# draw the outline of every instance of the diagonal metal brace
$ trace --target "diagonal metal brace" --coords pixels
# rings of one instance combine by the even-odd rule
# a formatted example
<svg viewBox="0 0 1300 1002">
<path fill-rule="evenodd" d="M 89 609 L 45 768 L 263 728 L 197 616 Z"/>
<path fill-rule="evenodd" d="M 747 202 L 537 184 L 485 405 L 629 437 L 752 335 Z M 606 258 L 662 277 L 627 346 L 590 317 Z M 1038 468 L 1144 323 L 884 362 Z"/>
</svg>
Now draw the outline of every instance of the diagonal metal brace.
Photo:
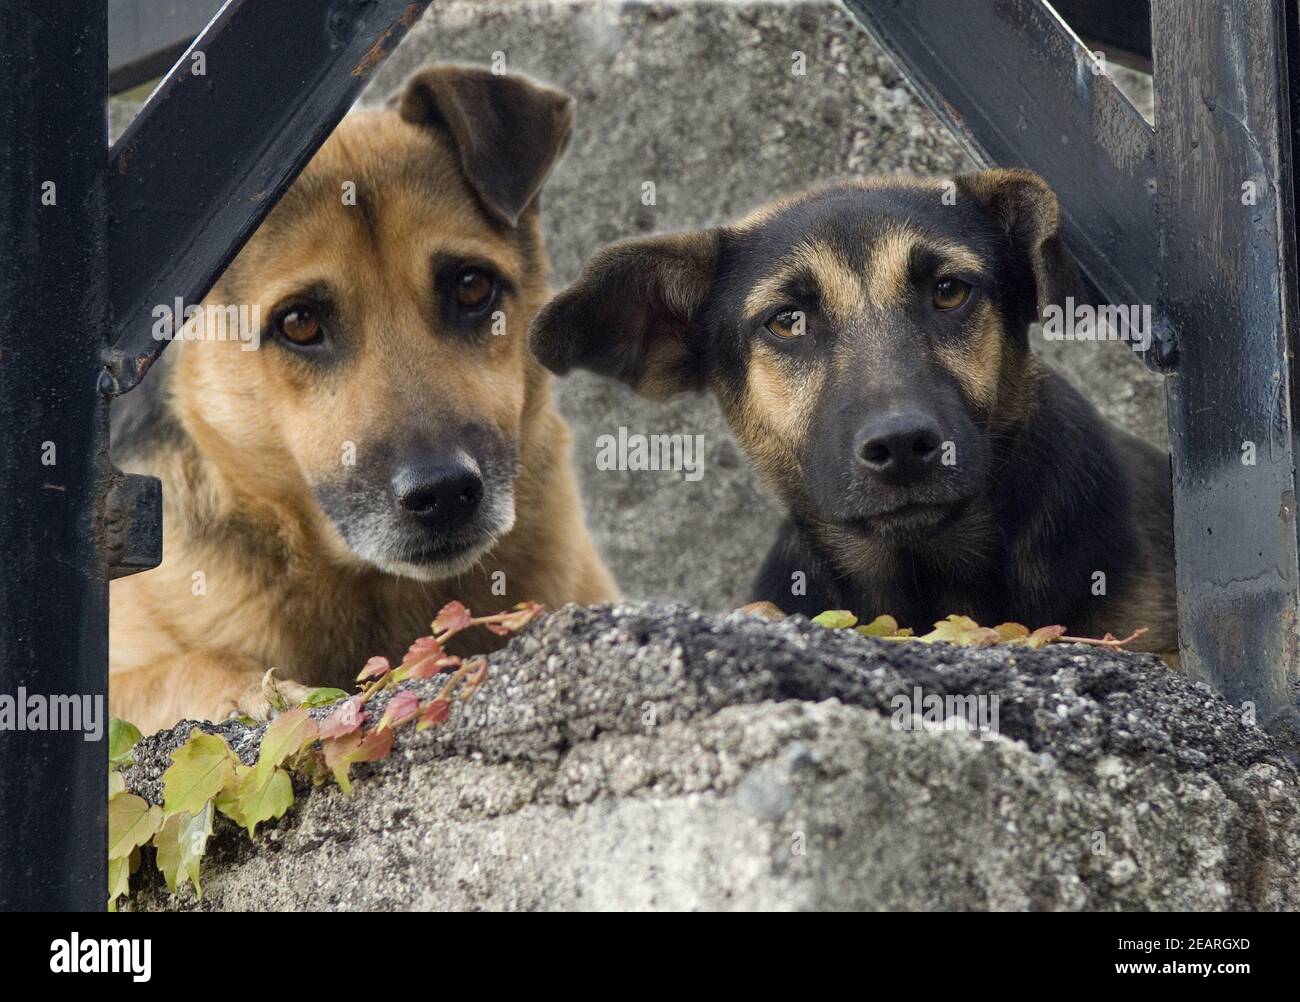
<svg viewBox="0 0 1300 1002">
<path fill-rule="evenodd" d="M 431 0 L 330 0 L 322 4 L 305 4 L 300 0 L 229 0 L 176 64 L 111 151 L 108 234 L 113 334 L 100 390 L 113 397 L 135 387 L 168 342 L 153 338 L 153 307 L 179 299 L 197 305 L 354 102 L 373 72 L 422 14 Z"/>
</svg>

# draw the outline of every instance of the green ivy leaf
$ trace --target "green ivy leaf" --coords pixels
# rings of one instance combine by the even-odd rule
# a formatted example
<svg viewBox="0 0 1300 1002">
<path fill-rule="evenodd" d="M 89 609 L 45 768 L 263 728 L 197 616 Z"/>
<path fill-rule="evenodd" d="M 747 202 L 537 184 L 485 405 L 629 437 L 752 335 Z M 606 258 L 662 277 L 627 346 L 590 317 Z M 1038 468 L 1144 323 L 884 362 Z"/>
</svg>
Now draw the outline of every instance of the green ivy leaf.
<svg viewBox="0 0 1300 1002">
<path fill-rule="evenodd" d="M 266 780 L 271 770 L 279 766 L 287 759 L 315 740 L 318 735 L 318 726 L 305 709 L 299 708 L 281 714 L 268 725 L 262 739 L 256 768 L 262 781 Z"/>
<path fill-rule="evenodd" d="M 125 781 L 122 773 L 115 770 L 110 770 L 108 774 L 108 799 L 111 800 L 116 796 L 125 792 L 126 788 Z"/>
<path fill-rule="evenodd" d="M 1041 627 L 1032 631 L 1020 623 L 1007 622 L 991 628 L 981 626 L 968 616 L 954 614 L 935 624 L 932 632 L 916 638 L 910 628 L 899 628 L 893 616 L 881 615 L 870 623 L 857 626 L 855 631 L 863 635 L 892 640 L 914 639 L 928 644 L 938 641 L 964 646 L 980 647 L 1007 644 L 1035 649 L 1043 647 L 1063 637 L 1066 631 L 1065 627 L 1057 625 Z M 847 614 L 836 612 L 826 612 L 818 620 L 826 619 L 824 626 L 839 622 L 836 618 Z"/>
<path fill-rule="evenodd" d="M 811 620 L 813 624 L 833 629 L 844 629 L 854 627 L 857 622 L 857 617 L 852 613 L 846 610 L 830 610 L 820 613 Z"/>
<path fill-rule="evenodd" d="M 258 769 L 248 769 L 242 773 L 235 795 L 240 824 L 247 829 L 251 838 L 254 834 L 257 824 L 283 816 L 294 802 L 292 782 L 288 773 L 278 766 L 264 774 Z"/>
<path fill-rule="evenodd" d="M 108 825 L 109 829 L 108 858 L 128 860 L 133 850 L 149 841 L 160 828 L 164 819 L 161 808 L 149 804 L 139 796 L 123 793 L 113 798 L 108 805 Z"/>
<path fill-rule="evenodd" d="M 1051 643 L 1064 635 L 1066 631 L 1066 627 L 1059 625 L 1052 625 L 1038 628 L 1027 637 L 1020 641 L 1023 645 L 1036 650 Z"/>
<path fill-rule="evenodd" d="M 962 646 L 985 647 L 995 645 L 1000 640 L 997 631 L 990 628 L 982 627 L 968 616 L 950 615 L 943 620 L 935 623 L 933 631 L 916 639 L 929 643 L 938 641 Z"/>
<path fill-rule="evenodd" d="M 871 623 L 857 626 L 856 632 L 865 636 L 885 638 L 911 637 L 912 629 L 900 629 L 895 618 L 889 615 L 879 615 Z"/>
<path fill-rule="evenodd" d="M 172 762 L 163 775 L 164 808 L 167 815 L 184 812 L 194 816 L 200 814 L 207 801 L 212 800 L 224 788 L 234 782 L 238 760 L 222 736 L 195 730 L 186 742 L 172 755 Z"/>
<path fill-rule="evenodd" d="M 224 787 L 213 800 L 215 808 L 234 822 L 237 826 L 244 828 L 248 827 L 243 813 L 241 802 L 238 797 L 238 789 L 245 775 L 252 774 L 255 770 L 251 767 L 240 764 L 235 767 L 235 779 Z"/>
<path fill-rule="evenodd" d="M 318 786 L 324 783 L 331 775 L 330 770 L 325 766 L 323 749 L 318 745 L 312 745 L 302 750 L 294 760 L 287 766 L 294 775 L 311 782 L 313 786 Z"/>
<path fill-rule="evenodd" d="M 310 709 L 318 708 L 330 705 L 340 700 L 348 698 L 348 693 L 341 689 L 325 687 L 312 690 L 302 701 L 299 705 L 301 708 Z"/>
<path fill-rule="evenodd" d="M 185 811 L 169 817 L 154 838 L 156 850 L 156 865 L 163 874 L 169 889 L 174 895 L 185 881 L 192 882 L 199 897 L 203 896 L 199 876 L 200 864 L 213 828 L 214 808 L 213 802 L 209 801 L 198 815 L 192 816 Z"/>
<path fill-rule="evenodd" d="M 134 759 L 131 752 L 136 743 L 141 739 L 142 735 L 139 729 L 130 723 L 116 718 L 110 718 L 109 725 L 109 765 L 133 765 Z"/>
<path fill-rule="evenodd" d="M 129 887 L 130 865 L 129 858 L 115 858 L 108 861 L 108 888 L 109 892 L 108 911 L 115 912 L 118 898 L 129 894 Z"/>
</svg>

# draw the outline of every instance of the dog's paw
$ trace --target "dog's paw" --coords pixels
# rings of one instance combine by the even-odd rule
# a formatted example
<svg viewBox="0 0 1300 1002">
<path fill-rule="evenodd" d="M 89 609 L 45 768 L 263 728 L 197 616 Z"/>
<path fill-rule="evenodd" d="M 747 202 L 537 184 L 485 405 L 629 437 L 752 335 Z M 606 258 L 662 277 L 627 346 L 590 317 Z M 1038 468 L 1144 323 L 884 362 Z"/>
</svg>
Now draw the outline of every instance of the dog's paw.
<svg viewBox="0 0 1300 1002">
<path fill-rule="evenodd" d="M 236 699 L 227 716 L 246 716 L 260 722 L 270 720 L 277 714 L 297 707 L 314 689 L 289 679 L 275 678 L 276 669 L 271 668 L 255 683 L 251 683 Z"/>
<path fill-rule="evenodd" d="M 787 618 L 785 613 L 773 603 L 768 601 L 755 601 L 738 608 L 737 612 L 773 621 L 778 621 Z"/>
</svg>

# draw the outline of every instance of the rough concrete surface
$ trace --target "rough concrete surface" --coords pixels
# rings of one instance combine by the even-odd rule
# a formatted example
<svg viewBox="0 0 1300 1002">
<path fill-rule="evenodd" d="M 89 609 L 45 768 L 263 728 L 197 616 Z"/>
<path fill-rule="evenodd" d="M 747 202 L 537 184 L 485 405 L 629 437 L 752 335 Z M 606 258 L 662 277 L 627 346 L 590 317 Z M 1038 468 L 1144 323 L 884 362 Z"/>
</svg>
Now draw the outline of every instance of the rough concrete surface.
<svg viewBox="0 0 1300 1002">
<path fill-rule="evenodd" d="M 563 609 L 540 620 L 491 658 L 490 681 L 439 730 L 403 730 L 391 759 L 360 769 L 350 798 L 330 785 L 301 793 L 291 813 L 250 840 L 223 819 L 204 871 L 205 898 L 169 896 L 146 861 L 133 907 L 236 909 L 643 909 L 1271 909 L 1300 907 L 1300 776 L 1279 746 L 1204 686 L 1186 681 L 1152 657 L 1065 645 L 1034 652 L 1008 647 L 976 649 L 870 640 L 793 619 L 775 624 L 738 614 L 715 618 L 685 608 L 633 605 Z M 998 698 L 998 737 L 899 728 L 894 697 L 915 692 Z M 127 776 L 131 788 L 155 801 L 168 757 L 193 724 L 145 739 Z M 259 734 L 229 722 L 222 728 L 249 762 Z"/>
<path fill-rule="evenodd" d="M 614 239 L 726 223 L 771 198 L 827 180 L 879 173 L 948 174 L 975 166 L 910 90 L 897 70 L 839 3 L 664 2 L 453 0 L 433 6 L 377 74 L 362 103 L 377 104 L 417 67 L 436 60 L 489 64 L 499 52 L 507 69 L 530 74 L 564 88 L 578 100 L 577 124 L 571 146 L 542 194 L 554 286 L 567 285 L 594 251 Z M 686 601 L 705 609 L 724 610 L 748 600 L 748 585 L 775 531 L 778 513 L 735 446 L 711 398 L 685 397 L 665 405 L 646 402 L 619 385 L 577 373 L 559 383 L 559 405 L 575 431 L 575 456 L 595 538 L 628 597 Z M 1164 388 L 1122 344 L 1044 343 L 1038 347 L 1119 425 L 1165 446 Z M 595 466 L 596 439 L 622 426 L 633 433 L 703 435 L 706 459 L 704 479 L 692 484 L 671 473 L 600 471 Z M 1117 77 L 1151 114 L 1143 76 L 1116 69 Z M 134 108 L 113 108 L 113 131 L 123 128 Z M 642 204 L 642 184 L 655 183 L 655 205 Z M 796 52 L 806 56 L 806 75 L 792 73 Z"/>
</svg>

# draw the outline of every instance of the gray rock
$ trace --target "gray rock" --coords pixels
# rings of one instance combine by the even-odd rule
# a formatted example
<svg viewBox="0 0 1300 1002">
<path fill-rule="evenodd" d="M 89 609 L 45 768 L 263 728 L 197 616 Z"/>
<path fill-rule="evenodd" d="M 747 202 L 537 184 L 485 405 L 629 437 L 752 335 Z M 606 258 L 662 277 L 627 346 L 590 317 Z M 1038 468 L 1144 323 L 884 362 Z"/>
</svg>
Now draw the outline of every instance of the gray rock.
<svg viewBox="0 0 1300 1002">
<path fill-rule="evenodd" d="M 205 897 L 169 896 L 146 858 L 132 907 L 147 909 L 558 909 L 1293 909 L 1300 906 L 1300 776 L 1285 751 L 1204 686 L 1173 673 L 1155 658 L 1077 646 L 974 649 L 872 640 L 793 619 L 775 624 L 739 614 L 714 618 L 676 605 L 565 608 L 535 623 L 492 658 L 490 680 L 438 730 L 403 729 L 390 759 L 359 769 L 350 798 L 330 785 L 301 793 L 291 813 L 250 840 L 222 818 L 204 872 Z M 923 694 L 999 697 L 996 735 L 922 729 L 893 700 Z M 155 801 L 168 757 L 194 724 L 144 739 L 128 777 L 130 788 Z M 229 722 L 222 729 L 249 762 L 259 733 Z"/>
</svg>

